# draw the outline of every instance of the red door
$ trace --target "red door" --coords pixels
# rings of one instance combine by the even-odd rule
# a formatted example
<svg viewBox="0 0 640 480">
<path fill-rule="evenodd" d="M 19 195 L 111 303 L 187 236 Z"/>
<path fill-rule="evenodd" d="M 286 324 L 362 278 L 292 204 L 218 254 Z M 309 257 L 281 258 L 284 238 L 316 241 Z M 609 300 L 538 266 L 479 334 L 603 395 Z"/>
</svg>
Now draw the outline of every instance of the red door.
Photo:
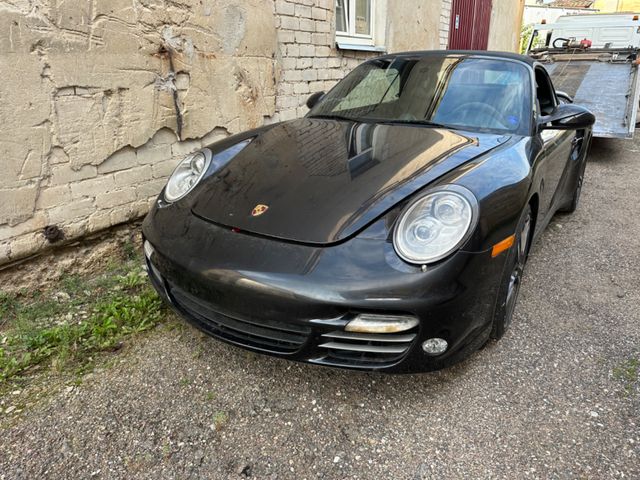
<svg viewBox="0 0 640 480">
<path fill-rule="evenodd" d="M 449 49 L 474 50 L 487 50 L 492 4 L 492 0 L 453 0 L 451 14 L 451 18 L 449 38 Z"/>
</svg>

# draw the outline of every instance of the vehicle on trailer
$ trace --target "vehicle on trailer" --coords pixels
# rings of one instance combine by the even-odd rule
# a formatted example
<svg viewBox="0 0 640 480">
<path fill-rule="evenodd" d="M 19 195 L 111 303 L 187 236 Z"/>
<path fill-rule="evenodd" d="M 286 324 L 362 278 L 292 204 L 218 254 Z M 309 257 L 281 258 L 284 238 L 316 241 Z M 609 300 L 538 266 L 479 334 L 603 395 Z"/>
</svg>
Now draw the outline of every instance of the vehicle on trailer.
<svg viewBox="0 0 640 480">
<path fill-rule="evenodd" d="M 535 24 L 527 52 L 535 59 L 544 64 L 558 90 L 563 92 L 562 98 L 568 102 L 575 102 L 586 107 L 594 113 L 597 119 L 592 132 L 595 137 L 629 139 L 633 137 L 637 124 L 637 115 L 640 98 L 640 79 L 638 72 L 640 45 L 640 14 L 616 14 L 563 15 L 553 24 Z"/>
<path fill-rule="evenodd" d="M 208 146 L 181 161 L 143 223 L 144 249 L 151 283 L 180 315 L 217 339 L 258 352 L 326 366 L 399 372 L 435 370 L 458 362 L 493 338 L 501 338 L 512 321 L 524 266 L 531 245 L 557 210 L 573 211 L 578 203 L 594 117 L 586 108 L 560 102 L 544 67 L 529 57 L 514 54 L 433 51 L 385 55 L 361 64 L 327 93 L 316 93 L 307 100 L 311 111 L 303 118 L 270 125 L 233 136 Z"/>
</svg>

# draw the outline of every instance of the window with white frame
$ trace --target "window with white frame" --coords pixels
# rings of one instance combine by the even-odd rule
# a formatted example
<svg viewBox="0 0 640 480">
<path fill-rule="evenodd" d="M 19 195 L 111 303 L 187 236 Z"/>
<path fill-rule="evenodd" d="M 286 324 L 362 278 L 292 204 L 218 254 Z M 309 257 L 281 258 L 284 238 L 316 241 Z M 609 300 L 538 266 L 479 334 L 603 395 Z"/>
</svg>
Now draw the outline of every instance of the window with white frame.
<svg viewBox="0 0 640 480">
<path fill-rule="evenodd" d="M 375 0 L 336 0 L 336 41 L 340 48 L 375 46 Z"/>
</svg>

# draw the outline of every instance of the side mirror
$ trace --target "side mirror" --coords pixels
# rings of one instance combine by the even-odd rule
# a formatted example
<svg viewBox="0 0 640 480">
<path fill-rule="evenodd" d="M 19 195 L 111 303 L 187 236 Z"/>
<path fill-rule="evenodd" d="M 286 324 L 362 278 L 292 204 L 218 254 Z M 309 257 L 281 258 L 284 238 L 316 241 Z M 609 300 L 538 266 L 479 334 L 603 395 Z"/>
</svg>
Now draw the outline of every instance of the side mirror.
<svg viewBox="0 0 640 480">
<path fill-rule="evenodd" d="M 595 122 L 595 117 L 590 111 L 583 107 L 571 104 L 560 104 L 551 114 L 544 116 L 540 116 L 538 120 L 538 125 L 540 130 L 550 129 L 561 130 L 576 130 L 590 128 Z"/>
<path fill-rule="evenodd" d="M 325 92 L 321 91 L 319 92 L 313 93 L 313 94 L 309 96 L 306 102 L 307 107 L 310 109 L 314 107 L 318 102 L 325 94 Z"/>
</svg>

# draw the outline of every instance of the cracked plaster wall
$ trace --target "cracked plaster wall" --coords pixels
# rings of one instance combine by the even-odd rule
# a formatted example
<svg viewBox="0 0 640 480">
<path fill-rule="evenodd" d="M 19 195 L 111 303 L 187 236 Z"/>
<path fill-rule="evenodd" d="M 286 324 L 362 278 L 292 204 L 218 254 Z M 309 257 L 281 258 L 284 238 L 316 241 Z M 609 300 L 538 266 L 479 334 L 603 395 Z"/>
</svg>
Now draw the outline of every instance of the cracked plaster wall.
<svg viewBox="0 0 640 480">
<path fill-rule="evenodd" d="M 273 1 L 177 0 L 0 0 L 0 69 L 4 77 L 0 87 L 0 155 L 3 173 L 0 177 L 0 263 L 32 253 L 46 245 L 41 229 L 48 224 L 61 227 L 68 239 L 143 215 L 180 155 L 230 133 L 262 125 L 264 118 L 275 114 L 277 44 Z"/>
<path fill-rule="evenodd" d="M 0 0 L 0 69 L 4 77 L 0 85 L 0 148 L 2 171 L 0 178 L 0 264 L 19 259 L 49 246 L 42 233 L 45 225 L 58 225 L 69 240 L 144 215 L 180 157 L 225 136 L 268 123 L 294 118 L 306 113 L 305 101 L 309 93 L 327 89 L 372 53 L 335 50 L 334 0 Z M 381 1 L 387 14 L 387 51 L 414 45 L 424 49 L 441 47 L 442 15 L 448 15 L 450 0 L 425 0 L 430 6 L 410 15 L 397 3 Z"/>
</svg>

